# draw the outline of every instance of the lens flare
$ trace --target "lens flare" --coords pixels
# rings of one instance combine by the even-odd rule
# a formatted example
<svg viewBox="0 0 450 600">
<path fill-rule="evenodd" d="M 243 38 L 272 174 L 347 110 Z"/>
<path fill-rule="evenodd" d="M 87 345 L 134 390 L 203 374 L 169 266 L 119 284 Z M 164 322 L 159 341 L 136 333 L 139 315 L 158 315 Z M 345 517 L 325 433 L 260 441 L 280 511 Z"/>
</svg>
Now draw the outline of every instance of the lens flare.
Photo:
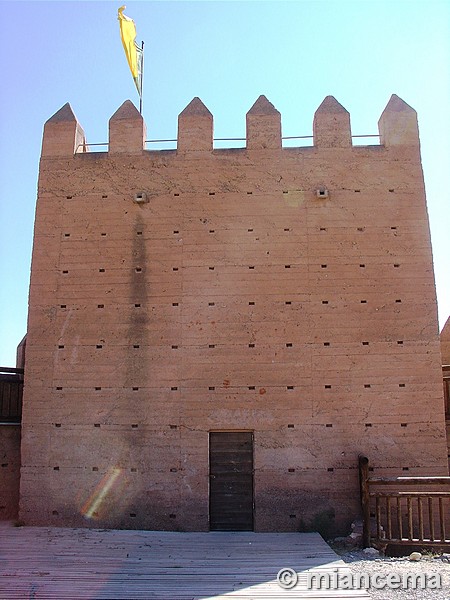
<svg viewBox="0 0 450 600">
<path fill-rule="evenodd" d="M 116 467 L 109 470 L 101 480 L 88 500 L 86 501 L 81 510 L 81 514 L 87 518 L 90 519 L 98 518 L 98 512 L 102 503 L 114 485 L 119 479 L 122 474 L 122 469 Z"/>
</svg>

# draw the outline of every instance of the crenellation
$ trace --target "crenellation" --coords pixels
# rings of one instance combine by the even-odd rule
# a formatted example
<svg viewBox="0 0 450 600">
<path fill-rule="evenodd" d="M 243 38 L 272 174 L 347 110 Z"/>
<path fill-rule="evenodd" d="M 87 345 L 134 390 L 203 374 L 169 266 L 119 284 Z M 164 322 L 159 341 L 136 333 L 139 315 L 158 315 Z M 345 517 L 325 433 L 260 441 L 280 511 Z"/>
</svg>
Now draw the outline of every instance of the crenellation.
<svg viewBox="0 0 450 600">
<path fill-rule="evenodd" d="M 109 141 L 108 152 L 113 154 L 120 153 L 142 153 L 144 149 L 144 144 L 146 137 L 146 127 L 142 116 L 131 101 L 127 99 L 109 120 Z"/>
<path fill-rule="evenodd" d="M 313 125 L 314 139 L 314 146 L 321 148 L 346 148 L 352 146 L 352 142 L 350 124 L 350 115 L 346 109 L 332 96 L 327 96 L 323 101 L 315 113 Z"/>
<path fill-rule="evenodd" d="M 274 150 L 281 149 L 282 144 L 281 135 L 281 115 L 271 102 L 263 95 L 261 95 L 246 114 L 246 137 L 248 150 L 262 150 L 269 149 Z"/>
<path fill-rule="evenodd" d="M 178 133 L 177 152 L 196 151 L 213 151 L 213 116 L 200 99 L 196 96 L 178 116 Z"/>
<path fill-rule="evenodd" d="M 378 154 L 381 160 L 386 160 L 382 149 L 394 146 L 419 146 L 419 136 L 416 111 L 393 93 L 378 122 L 380 145 L 353 146 L 349 112 L 332 96 L 327 96 L 316 111 L 313 121 L 313 146 L 283 149 L 284 153 L 294 159 L 300 155 L 308 156 L 314 149 L 341 148 L 351 147 L 353 156 L 373 158 Z M 44 125 L 42 158 L 60 158 L 79 153 L 78 159 L 94 163 L 105 158 L 105 152 L 91 151 L 84 134 L 68 102 Z M 247 138 L 246 148 L 228 148 L 214 150 L 215 155 L 225 160 L 241 155 L 247 150 L 282 149 L 281 114 L 265 96 L 261 95 L 246 115 Z M 178 154 L 188 151 L 213 151 L 213 115 L 199 98 L 195 97 L 178 116 L 178 137 L 177 148 Z M 127 99 L 112 116 L 109 123 L 109 153 L 141 153 L 145 148 L 146 128 L 144 120 L 132 102 Z M 146 150 L 146 154 L 156 166 L 162 162 L 176 160 L 177 151 L 172 150 Z"/>
<path fill-rule="evenodd" d="M 58 158 L 71 156 L 74 154 L 85 151 L 86 142 L 84 132 L 73 112 L 69 103 L 66 103 L 63 107 L 52 116 L 44 125 L 43 139 L 41 155 L 42 158 Z"/>
<path fill-rule="evenodd" d="M 417 116 L 416 111 L 394 93 L 393 93 L 379 120 L 378 124 L 380 139 L 380 144 L 386 147 L 395 146 L 419 146 L 419 134 Z"/>
</svg>

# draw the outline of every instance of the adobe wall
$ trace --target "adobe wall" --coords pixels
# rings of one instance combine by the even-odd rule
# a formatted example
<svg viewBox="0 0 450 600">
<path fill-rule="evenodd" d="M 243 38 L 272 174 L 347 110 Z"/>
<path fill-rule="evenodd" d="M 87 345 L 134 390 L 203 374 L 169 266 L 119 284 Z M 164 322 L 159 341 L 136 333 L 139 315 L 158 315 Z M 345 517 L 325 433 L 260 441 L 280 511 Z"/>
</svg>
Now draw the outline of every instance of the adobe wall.
<svg viewBox="0 0 450 600">
<path fill-rule="evenodd" d="M 10 422 L 12 404 L 16 408 L 16 400 L 19 396 L 21 404 L 21 393 L 20 388 L 12 392 L 10 386 L 15 384 L 10 381 L 18 376 L 6 374 L 9 370 L 0 369 L 0 402 L 7 412 L 0 414 L 0 520 L 13 520 L 18 518 L 21 458 L 20 452 L 21 442 L 21 424 Z M 24 368 L 25 352 L 25 337 L 18 346 L 16 368 Z M 13 408 L 13 415 L 17 414 Z M 20 422 L 20 416 L 16 419 Z M 4 394 L 4 405 L 2 400 Z"/>
<path fill-rule="evenodd" d="M 7 424 L 0 424 L 0 479 L 1 483 L 0 488 L 0 520 L 11 520 L 16 519 L 18 515 L 19 499 L 20 468 L 21 461 L 20 458 L 21 433 L 21 429 L 20 425 Z"/>
<path fill-rule="evenodd" d="M 444 395 L 446 410 L 446 415 L 447 419 L 446 423 L 447 437 L 448 454 L 449 466 L 450 464 L 450 420 L 448 417 L 450 413 L 450 382 L 449 384 L 450 375 L 450 316 L 446 322 L 441 332 L 440 337 L 441 352 L 442 358 L 444 386 Z"/>
<path fill-rule="evenodd" d="M 381 146 L 352 147 L 349 113 L 331 97 L 326 98 L 314 117 L 314 146 L 302 148 L 281 148 L 281 114 L 262 96 L 247 115 L 247 148 L 212 150 L 213 116 L 197 98 L 179 116 L 178 151 L 144 151 L 145 125 L 128 100 L 111 119 L 108 153 L 76 153 L 85 137 L 68 104 L 45 125 L 40 171 L 32 268 L 24 400 L 20 516 L 29 524 L 193 530 L 208 530 L 208 432 L 212 430 L 254 430 L 255 440 L 255 527 L 257 531 L 293 531 L 316 515 L 333 508 L 342 527 L 359 512 L 357 457 L 363 452 L 378 475 L 448 475 L 435 287 L 415 110 L 393 95 L 380 120 Z M 146 193 L 148 203 L 134 203 L 135 193 Z M 328 197 L 316 197 L 317 189 L 328 190 Z"/>
</svg>

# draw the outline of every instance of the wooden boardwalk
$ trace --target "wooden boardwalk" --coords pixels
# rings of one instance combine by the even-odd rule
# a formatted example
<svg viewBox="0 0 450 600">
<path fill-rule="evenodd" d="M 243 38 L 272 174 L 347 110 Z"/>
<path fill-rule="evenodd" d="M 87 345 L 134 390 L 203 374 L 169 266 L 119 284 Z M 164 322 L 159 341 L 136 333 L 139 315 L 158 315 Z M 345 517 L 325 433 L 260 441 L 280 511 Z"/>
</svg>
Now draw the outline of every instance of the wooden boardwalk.
<svg viewBox="0 0 450 600">
<path fill-rule="evenodd" d="M 348 599 L 357 600 L 370 598 L 366 591 L 342 590 L 306 590 L 306 570 L 332 571 L 338 569 L 339 574 L 349 573 L 349 569 L 316 533 L 267 534 L 246 533 L 190 533 L 52 528 L 18 528 L 1 526 L 0 531 L 0 600 L 101 600 L 105 599 L 144 600 L 269 599 Z M 299 573 L 299 583 L 294 589 L 282 589 L 275 578 L 282 567 L 290 567 Z"/>
</svg>

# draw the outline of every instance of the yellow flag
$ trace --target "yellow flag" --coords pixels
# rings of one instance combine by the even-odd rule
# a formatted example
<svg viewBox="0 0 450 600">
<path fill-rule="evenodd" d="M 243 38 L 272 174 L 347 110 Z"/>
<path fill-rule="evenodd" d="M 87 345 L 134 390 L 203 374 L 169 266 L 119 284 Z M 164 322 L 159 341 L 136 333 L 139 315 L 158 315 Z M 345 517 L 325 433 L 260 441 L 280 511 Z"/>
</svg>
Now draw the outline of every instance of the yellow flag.
<svg viewBox="0 0 450 600">
<path fill-rule="evenodd" d="M 118 17 L 120 28 L 121 39 L 129 66 L 139 95 L 142 97 L 142 69 L 143 49 L 138 46 L 135 41 L 136 35 L 136 29 L 134 21 L 122 13 L 127 6 L 123 6 L 118 9 Z"/>
</svg>

